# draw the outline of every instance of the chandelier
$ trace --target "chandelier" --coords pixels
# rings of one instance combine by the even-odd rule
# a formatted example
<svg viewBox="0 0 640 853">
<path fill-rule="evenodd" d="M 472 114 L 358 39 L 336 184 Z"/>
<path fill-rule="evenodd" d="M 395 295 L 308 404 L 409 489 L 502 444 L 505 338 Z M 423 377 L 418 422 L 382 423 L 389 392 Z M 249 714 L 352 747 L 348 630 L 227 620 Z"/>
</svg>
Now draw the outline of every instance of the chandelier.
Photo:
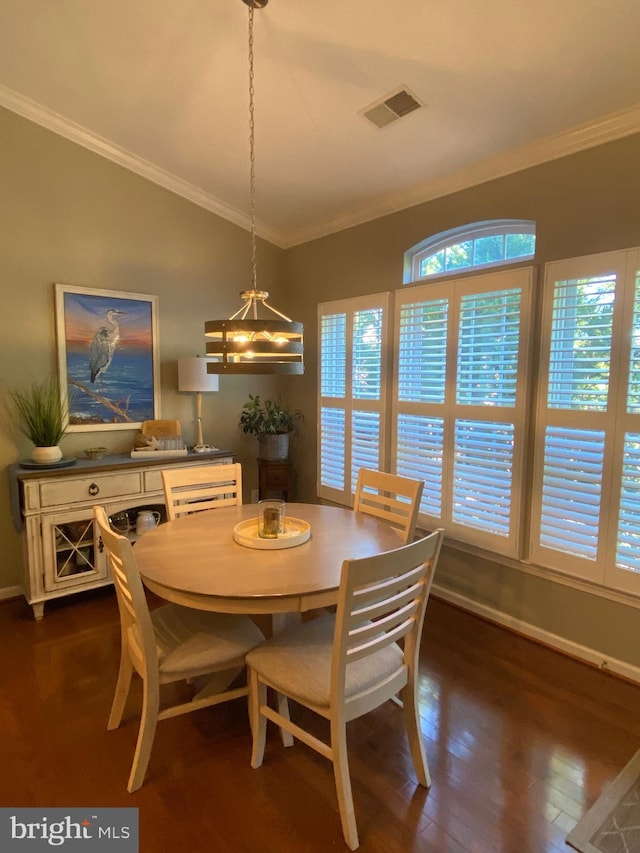
<svg viewBox="0 0 640 853">
<path fill-rule="evenodd" d="M 244 303 L 240 309 L 228 319 L 205 321 L 205 330 L 207 355 L 215 360 L 207 364 L 208 373 L 233 374 L 302 374 L 304 370 L 303 357 L 303 324 L 294 321 L 268 303 L 269 292 L 257 289 L 255 202 L 255 147 L 253 27 L 254 9 L 260 9 L 267 5 L 268 0 L 242 0 L 248 7 L 249 113 L 250 187 L 251 255 L 252 288 L 239 293 Z"/>
</svg>

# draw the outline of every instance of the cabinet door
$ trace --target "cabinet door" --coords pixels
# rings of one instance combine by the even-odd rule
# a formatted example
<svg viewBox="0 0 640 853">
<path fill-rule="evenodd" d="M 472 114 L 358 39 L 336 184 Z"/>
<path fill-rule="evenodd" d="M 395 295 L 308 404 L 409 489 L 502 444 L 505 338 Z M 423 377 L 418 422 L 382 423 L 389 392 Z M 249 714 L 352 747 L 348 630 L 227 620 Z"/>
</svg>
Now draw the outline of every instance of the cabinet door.
<svg viewBox="0 0 640 853">
<path fill-rule="evenodd" d="M 45 591 L 50 592 L 70 587 L 87 586 L 103 582 L 109 577 L 107 563 L 102 543 L 91 510 L 77 511 L 42 516 L 42 535 Z"/>
</svg>

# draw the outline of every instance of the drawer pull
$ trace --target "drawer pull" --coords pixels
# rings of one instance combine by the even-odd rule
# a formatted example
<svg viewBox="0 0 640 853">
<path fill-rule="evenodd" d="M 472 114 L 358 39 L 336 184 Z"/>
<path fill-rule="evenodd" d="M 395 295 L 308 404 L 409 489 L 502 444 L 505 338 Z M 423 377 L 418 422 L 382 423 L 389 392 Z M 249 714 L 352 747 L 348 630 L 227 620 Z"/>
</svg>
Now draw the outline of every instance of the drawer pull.
<svg viewBox="0 0 640 853">
<path fill-rule="evenodd" d="M 92 482 L 89 486 L 88 491 L 91 496 L 95 496 L 99 493 L 100 489 L 98 485 L 96 483 Z"/>
</svg>

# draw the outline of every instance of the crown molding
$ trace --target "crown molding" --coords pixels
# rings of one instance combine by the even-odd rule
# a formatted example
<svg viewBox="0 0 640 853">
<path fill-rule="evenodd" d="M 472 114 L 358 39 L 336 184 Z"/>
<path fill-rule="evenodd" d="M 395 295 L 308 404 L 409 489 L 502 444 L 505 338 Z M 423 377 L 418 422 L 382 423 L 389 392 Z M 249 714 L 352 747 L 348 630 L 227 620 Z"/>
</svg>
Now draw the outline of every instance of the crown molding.
<svg viewBox="0 0 640 853">
<path fill-rule="evenodd" d="M 246 230 L 251 230 L 250 217 L 191 184 L 77 124 L 36 102 L 0 85 L 0 105 L 13 112 L 77 144 L 176 194 L 197 205 Z M 279 246 L 283 236 L 260 223 L 256 223 L 256 233 L 261 237 Z"/>
<path fill-rule="evenodd" d="M 270 228 L 262 223 L 256 222 L 256 234 L 274 245 L 285 249 L 354 227 L 390 214 L 538 165 L 640 132 L 640 103 L 628 108 L 479 162 L 468 167 L 410 188 L 404 192 L 379 198 L 366 205 L 315 225 L 285 233 Z M 117 164 L 246 230 L 251 230 L 250 217 L 189 183 L 97 135 L 36 102 L 0 85 L 0 105 L 13 112 Z"/>
<path fill-rule="evenodd" d="M 372 221 L 381 217 L 502 177 L 640 132 L 640 103 L 629 108 L 609 114 L 593 122 L 589 122 L 479 162 L 468 167 L 413 187 L 404 192 L 384 197 L 320 224 L 289 233 L 282 248 L 288 248 Z"/>
</svg>

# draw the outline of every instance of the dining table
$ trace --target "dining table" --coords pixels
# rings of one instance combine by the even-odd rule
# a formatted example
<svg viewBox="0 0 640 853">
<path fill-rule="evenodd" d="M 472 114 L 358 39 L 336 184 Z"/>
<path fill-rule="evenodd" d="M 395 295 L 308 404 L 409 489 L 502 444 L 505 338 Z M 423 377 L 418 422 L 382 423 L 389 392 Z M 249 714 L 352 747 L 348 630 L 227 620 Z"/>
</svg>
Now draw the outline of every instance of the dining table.
<svg viewBox="0 0 640 853">
<path fill-rule="evenodd" d="M 384 521 L 346 508 L 306 503 L 286 503 L 286 524 L 308 532 L 308 538 L 290 548 L 291 542 L 274 540 L 254 541 L 250 547 L 234 539 L 234 529 L 250 527 L 258 517 L 258 504 L 231 506 L 191 513 L 159 525 L 136 540 L 134 548 L 138 569 L 146 587 L 165 600 L 198 609 L 221 612 L 255 614 L 276 614 L 299 613 L 336 604 L 343 560 L 360 558 L 401 547 L 399 534 Z"/>
</svg>

